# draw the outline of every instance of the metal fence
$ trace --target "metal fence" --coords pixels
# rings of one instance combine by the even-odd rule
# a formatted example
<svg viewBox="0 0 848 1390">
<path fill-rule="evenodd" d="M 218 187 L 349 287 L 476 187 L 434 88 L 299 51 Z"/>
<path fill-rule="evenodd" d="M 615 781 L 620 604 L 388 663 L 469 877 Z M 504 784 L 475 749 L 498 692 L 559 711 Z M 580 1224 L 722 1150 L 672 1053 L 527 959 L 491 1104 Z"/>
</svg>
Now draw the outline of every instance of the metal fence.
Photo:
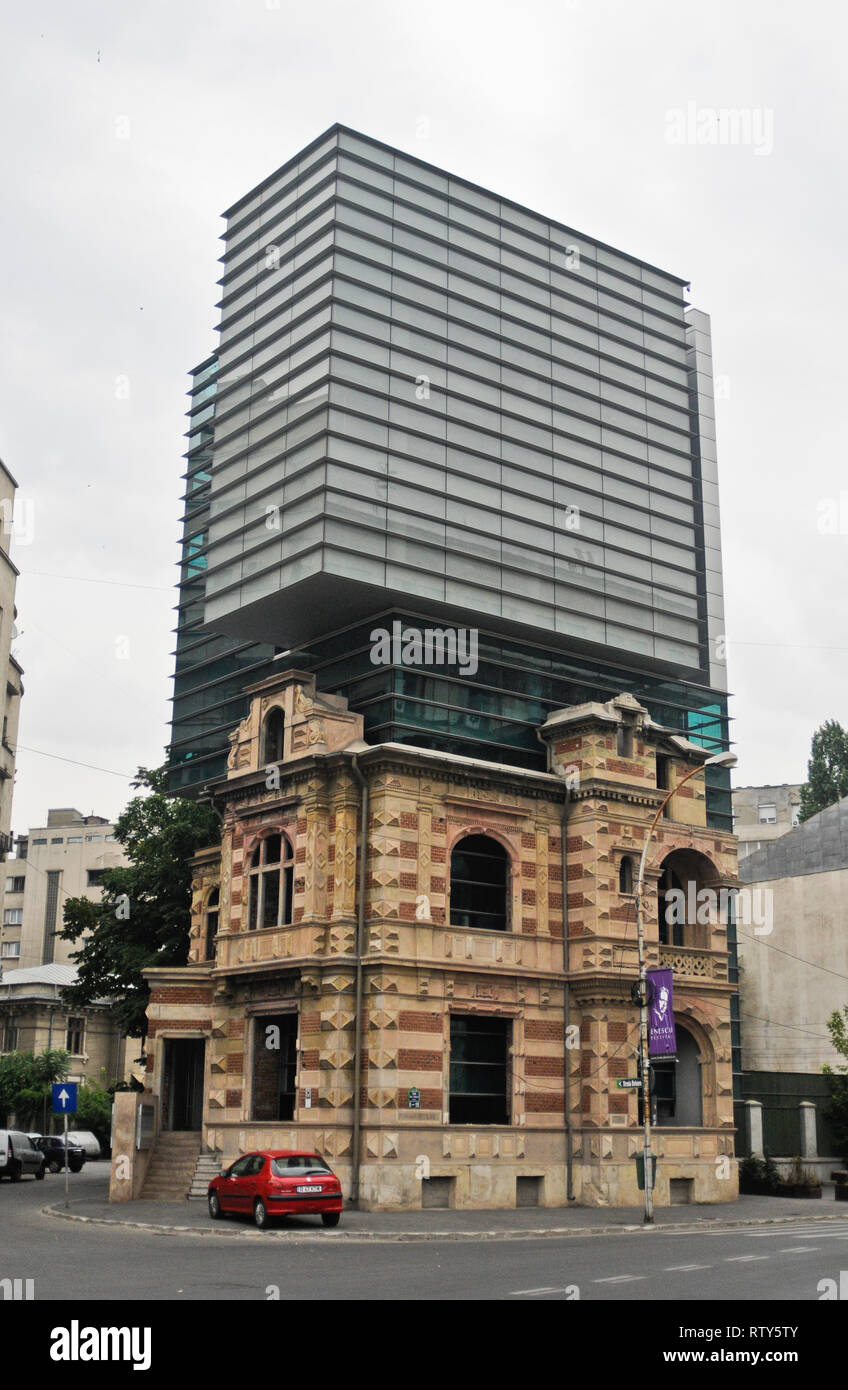
<svg viewBox="0 0 848 1390">
<path fill-rule="evenodd" d="M 801 1110 L 801 1101 L 812 1102 L 816 1108 L 817 1153 L 819 1157 L 835 1157 L 837 1152 L 834 1138 L 823 1112 L 830 1097 L 830 1083 L 827 1076 L 819 1073 L 786 1073 L 750 1071 L 742 1074 L 742 1103 L 735 1106 L 737 1130 L 736 1151 L 740 1157 L 749 1153 L 745 1121 L 745 1100 L 756 1100 L 762 1104 L 763 1146 L 774 1158 L 792 1158 L 802 1153 Z"/>
</svg>

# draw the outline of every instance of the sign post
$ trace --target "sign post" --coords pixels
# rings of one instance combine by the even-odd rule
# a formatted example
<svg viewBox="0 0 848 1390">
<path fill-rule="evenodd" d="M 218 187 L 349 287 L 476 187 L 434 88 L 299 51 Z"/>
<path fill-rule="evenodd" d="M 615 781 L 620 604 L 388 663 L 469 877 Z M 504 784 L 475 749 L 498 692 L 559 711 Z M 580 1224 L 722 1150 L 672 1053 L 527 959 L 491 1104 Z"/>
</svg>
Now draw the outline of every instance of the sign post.
<svg viewBox="0 0 848 1390">
<path fill-rule="evenodd" d="M 58 1114 L 63 1115 L 64 1145 L 65 1203 L 68 1207 L 69 1188 L 68 1143 L 68 1114 L 77 1114 L 77 1102 L 78 1082 L 59 1082 L 52 1084 L 52 1108 L 54 1116 Z"/>
</svg>

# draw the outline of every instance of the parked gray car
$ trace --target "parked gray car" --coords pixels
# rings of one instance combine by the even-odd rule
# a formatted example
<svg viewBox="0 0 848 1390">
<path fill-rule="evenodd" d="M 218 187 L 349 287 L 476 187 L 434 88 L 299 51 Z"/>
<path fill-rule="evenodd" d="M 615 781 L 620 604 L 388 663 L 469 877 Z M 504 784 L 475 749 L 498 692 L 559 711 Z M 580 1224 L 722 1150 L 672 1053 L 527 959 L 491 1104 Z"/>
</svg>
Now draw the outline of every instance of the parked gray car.
<svg viewBox="0 0 848 1390">
<path fill-rule="evenodd" d="M 19 1131 L 0 1129 L 0 1178 L 8 1176 L 13 1183 L 19 1181 L 25 1173 L 30 1173 L 39 1180 L 44 1179 L 46 1163 L 45 1155 L 35 1148 L 27 1134 Z"/>
</svg>

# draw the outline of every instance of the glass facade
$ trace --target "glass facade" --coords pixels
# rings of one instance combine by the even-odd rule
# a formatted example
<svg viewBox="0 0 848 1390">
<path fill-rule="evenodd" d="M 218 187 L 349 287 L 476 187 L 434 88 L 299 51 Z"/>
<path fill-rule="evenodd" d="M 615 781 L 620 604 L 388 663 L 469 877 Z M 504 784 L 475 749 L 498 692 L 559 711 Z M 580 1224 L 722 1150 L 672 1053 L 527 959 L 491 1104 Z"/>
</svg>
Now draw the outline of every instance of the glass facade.
<svg viewBox="0 0 848 1390">
<path fill-rule="evenodd" d="M 223 770 L 228 732 L 246 708 L 240 687 L 267 674 L 275 650 L 316 669 L 322 689 L 344 693 L 365 716 L 368 740 L 405 741 L 500 761 L 541 765 L 535 728 L 555 707 L 632 690 L 656 719 L 713 748 L 727 741 L 718 505 L 708 318 L 686 308 L 684 281 L 345 128 L 336 126 L 227 212 L 219 351 L 194 374 L 174 712 L 174 786 L 186 788 Z M 422 626 L 466 625 L 480 629 L 480 667 L 472 677 L 441 667 L 372 663 L 368 632 L 414 613 Z M 716 773 L 710 792 L 712 823 L 730 826 L 726 774 Z"/>
<path fill-rule="evenodd" d="M 244 685 L 270 674 L 273 648 L 213 633 L 203 626 L 207 559 L 209 505 L 218 357 L 212 356 L 193 371 L 192 380 L 180 569 L 171 742 L 169 753 L 171 790 L 178 793 L 192 790 L 226 770 L 227 735 L 245 714 Z"/>
</svg>

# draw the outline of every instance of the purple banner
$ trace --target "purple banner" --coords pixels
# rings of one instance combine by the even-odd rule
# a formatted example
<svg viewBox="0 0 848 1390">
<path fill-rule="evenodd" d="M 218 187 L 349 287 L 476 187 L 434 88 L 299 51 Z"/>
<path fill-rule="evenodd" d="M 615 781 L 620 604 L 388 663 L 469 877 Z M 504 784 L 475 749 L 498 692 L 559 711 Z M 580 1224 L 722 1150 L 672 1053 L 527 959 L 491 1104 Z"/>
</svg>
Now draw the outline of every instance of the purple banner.
<svg viewBox="0 0 848 1390">
<path fill-rule="evenodd" d="M 649 1056 L 653 1058 L 676 1055 L 676 1038 L 673 1011 L 673 975 L 671 969 L 654 969 L 646 972 L 648 993 Z"/>
</svg>

